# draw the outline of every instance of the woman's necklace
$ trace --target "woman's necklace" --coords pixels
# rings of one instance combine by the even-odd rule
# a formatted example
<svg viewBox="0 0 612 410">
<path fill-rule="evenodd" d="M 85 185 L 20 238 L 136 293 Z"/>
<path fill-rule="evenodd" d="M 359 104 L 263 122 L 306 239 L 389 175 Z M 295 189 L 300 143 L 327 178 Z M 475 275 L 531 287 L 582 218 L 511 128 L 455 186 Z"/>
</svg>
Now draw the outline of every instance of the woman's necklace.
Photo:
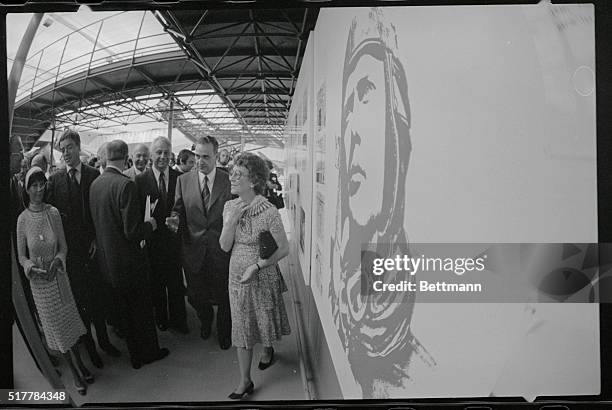
<svg viewBox="0 0 612 410">
<path fill-rule="evenodd" d="M 38 230 L 37 228 L 36 236 L 39 241 L 44 242 L 45 238 L 43 234 L 44 226 L 44 224 L 40 223 L 38 225 L 37 223 Z M 30 204 L 28 207 L 29 210 L 34 213 L 40 213 L 44 208 L 42 204 Z"/>
<path fill-rule="evenodd" d="M 39 212 L 43 210 L 44 208 L 42 203 L 40 204 L 34 204 L 30 203 L 30 204 L 28 207 L 28 209 L 32 212 Z"/>
</svg>

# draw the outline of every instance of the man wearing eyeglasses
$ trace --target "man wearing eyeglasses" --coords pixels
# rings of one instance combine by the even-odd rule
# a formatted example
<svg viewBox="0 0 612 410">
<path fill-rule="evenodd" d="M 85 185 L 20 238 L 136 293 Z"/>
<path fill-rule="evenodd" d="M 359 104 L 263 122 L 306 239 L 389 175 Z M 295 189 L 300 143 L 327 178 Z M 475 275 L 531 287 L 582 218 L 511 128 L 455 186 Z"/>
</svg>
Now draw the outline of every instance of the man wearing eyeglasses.
<svg viewBox="0 0 612 410">
<path fill-rule="evenodd" d="M 80 157 L 81 140 L 77 131 L 67 129 L 59 138 L 59 148 L 67 165 L 50 176 L 44 200 L 58 209 L 62 219 L 68 250 L 66 265 L 75 301 L 86 328 L 85 344 L 92 363 L 99 368 L 103 367 L 103 363 L 97 351 L 92 336 L 91 327 L 92 323 L 96 329 L 96 334 L 100 348 L 112 356 L 119 356 L 120 352 L 109 342 L 105 321 L 109 313 L 105 305 L 105 287 L 99 279 L 98 265 L 95 259 L 95 232 L 89 204 L 89 193 L 92 182 L 100 175 L 98 170 L 81 162 Z"/>
<path fill-rule="evenodd" d="M 174 206 L 172 216 L 166 219 L 169 229 L 179 234 L 182 242 L 182 260 L 187 282 L 187 291 L 189 303 L 194 307 L 201 321 L 201 337 L 207 340 L 210 336 L 214 314 L 213 305 L 217 305 L 217 334 L 220 347 L 224 350 L 231 346 L 231 321 L 228 290 L 229 255 L 220 248 L 219 239 L 223 224 L 222 214 L 225 202 L 232 198 L 228 173 L 216 168 L 218 143 L 214 137 L 207 136 L 199 138 L 195 146 L 196 172 L 188 172 L 180 176 L 177 180 Z"/>
</svg>

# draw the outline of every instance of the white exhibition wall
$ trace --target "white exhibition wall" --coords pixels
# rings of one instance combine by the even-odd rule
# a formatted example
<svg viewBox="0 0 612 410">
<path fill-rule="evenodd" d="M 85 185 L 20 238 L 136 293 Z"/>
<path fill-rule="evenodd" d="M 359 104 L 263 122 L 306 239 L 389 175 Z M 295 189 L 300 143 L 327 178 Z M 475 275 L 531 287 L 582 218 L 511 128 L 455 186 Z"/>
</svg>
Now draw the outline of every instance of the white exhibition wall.
<svg viewBox="0 0 612 410">
<path fill-rule="evenodd" d="M 287 202 L 305 282 L 310 285 L 344 398 L 463 397 L 563 395 L 598 394 L 600 390 L 598 305 L 592 304 L 473 304 L 380 303 L 360 295 L 360 250 L 363 243 L 389 243 L 393 254 L 408 254 L 407 243 L 597 242 L 597 219 L 593 5 L 539 5 L 527 6 L 400 7 L 322 9 L 309 40 L 292 104 L 287 127 Z"/>
<path fill-rule="evenodd" d="M 286 129 L 287 175 L 285 183 L 288 200 L 286 204 L 290 221 L 292 221 L 294 238 L 298 241 L 297 251 L 298 259 L 306 286 L 310 284 L 310 265 L 312 214 L 311 210 L 312 184 L 312 151 L 313 147 L 312 134 L 313 119 L 312 86 L 313 78 L 314 50 L 313 33 L 306 45 L 300 71 L 288 117 Z"/>
</svg>

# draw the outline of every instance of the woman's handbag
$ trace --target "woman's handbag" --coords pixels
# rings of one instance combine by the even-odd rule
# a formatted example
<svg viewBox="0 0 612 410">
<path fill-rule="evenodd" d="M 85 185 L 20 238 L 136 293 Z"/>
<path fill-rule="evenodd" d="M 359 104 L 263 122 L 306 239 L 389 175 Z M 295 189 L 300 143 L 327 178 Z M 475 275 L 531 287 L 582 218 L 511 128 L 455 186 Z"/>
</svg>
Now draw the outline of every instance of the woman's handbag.
<svg viewBox="0 0 612 410">
<path fill-rule="evenodd" d="M 278 194 L 276 198 L 276 201 L 275 206 L 276 204 L 277 209 L 281 209 L 285 207 L 285 205 L 282 193 L 280 194 Z"/>
<path fill-rule="evenodd" d="M 278 248 L 278 246 L 271 233 L 272 232 L 265 230 L 267 231 L 262 231 L 259 235 L 259 255 L 261 259 L 269 259 L 274 253 Z"/>
</svg>

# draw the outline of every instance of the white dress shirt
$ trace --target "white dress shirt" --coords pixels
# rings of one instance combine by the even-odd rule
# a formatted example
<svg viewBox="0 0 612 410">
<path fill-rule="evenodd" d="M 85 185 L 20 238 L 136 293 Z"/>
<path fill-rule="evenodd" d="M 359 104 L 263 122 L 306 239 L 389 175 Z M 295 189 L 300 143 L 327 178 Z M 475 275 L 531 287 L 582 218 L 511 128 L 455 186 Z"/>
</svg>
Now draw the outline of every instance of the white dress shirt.
<svg viewBox="0 0 612 410">
<path fill-rule="evenodd" d="M 204 188 L 204 184 L 205 176 L 208 176 L 208 185 L 209 191 L 212 195 L 212 189 L 214 184 L 214 180 L 216 175 L 216 168 L 213 167 L 213 170 L 208 174 L 204 174 L 203 172 L 199 171 L 198 172 L 200 187 L 200 192 L 203 192 Z"/>
<path fill-rule="evenodd" d="M 169 169 L 167 166 L 164 172 L 164 180 L 166 189 L 166 193 L 168 193 L 169 179 Z M 161 173 L 156 167 L 152 167 L 155 178 L 157 187 L 159 187 L 159 180 Z"/>
</svg>

